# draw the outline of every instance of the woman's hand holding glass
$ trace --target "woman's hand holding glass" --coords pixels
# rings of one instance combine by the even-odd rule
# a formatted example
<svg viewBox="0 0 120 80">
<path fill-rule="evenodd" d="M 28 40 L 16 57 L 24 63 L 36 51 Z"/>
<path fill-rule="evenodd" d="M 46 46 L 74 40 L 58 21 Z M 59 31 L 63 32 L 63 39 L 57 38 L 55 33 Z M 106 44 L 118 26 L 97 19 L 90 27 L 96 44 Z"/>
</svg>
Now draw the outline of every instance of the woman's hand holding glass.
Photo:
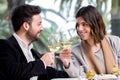
<svg viewBox="0 0 120 80">
<path fill-rule="evenodd" d="M 70 64 L 68 63 L 70 63 L 71 53 L 71 49 L 70 48 L 67 48 L 63 49 L 60 53 L 60 58 L 63 63 L 66 69 L 67 68 L 68 68 Z"/>
<path fill-rule="evenodd" d="M 70 33 L 71 32 L 66 31 L 61 33 L 60 44 L 63 50 L 60 52 L 60 59 L 61 59 L 63 63 L 66 68 L 69 67 L 70 60 L 71 56 L 71 51 L 70 47 L 71 47 L 73 42 L 72 41 L 72 37 Z"/>
</svg>

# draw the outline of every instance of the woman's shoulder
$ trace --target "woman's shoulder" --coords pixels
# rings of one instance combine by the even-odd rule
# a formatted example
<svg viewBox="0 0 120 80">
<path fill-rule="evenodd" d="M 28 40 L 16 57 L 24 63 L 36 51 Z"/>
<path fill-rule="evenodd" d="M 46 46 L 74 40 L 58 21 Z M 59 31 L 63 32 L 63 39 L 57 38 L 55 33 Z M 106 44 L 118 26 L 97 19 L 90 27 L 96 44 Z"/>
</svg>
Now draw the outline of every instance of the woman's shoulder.
<svg viewBox="0 0 120 80">
<path fill-rule="evenodd" d="M 120 40 L 120 37 L 115 35 L 106 35 L 105 37 L 109 40 L 116 41 Z"/>
<path fill-rule="evenodd" d="M 120 40 L 119 36 L 111 35 L 107 35 L 106 38 L 111 46 L 116 48 L 119 47 L 120 47 Z"/>
</svg>

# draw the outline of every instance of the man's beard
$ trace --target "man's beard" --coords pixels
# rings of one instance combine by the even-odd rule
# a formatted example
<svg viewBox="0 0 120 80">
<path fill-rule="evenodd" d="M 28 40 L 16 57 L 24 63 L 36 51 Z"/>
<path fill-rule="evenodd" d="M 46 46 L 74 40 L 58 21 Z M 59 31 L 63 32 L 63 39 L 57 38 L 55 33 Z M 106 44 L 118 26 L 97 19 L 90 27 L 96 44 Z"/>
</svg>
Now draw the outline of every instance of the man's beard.
<svg viewBox="0 0 120 80">
<path fill-rule="evenodd" d="M 31 40 L 31 42 L 39 40 L 39 37 L 37 37 L 38 33 L 37 34 L 33 34 L 33 33 L 29 31 L 26 33 L 26 37 L 30 40 Z"/>
</svg>

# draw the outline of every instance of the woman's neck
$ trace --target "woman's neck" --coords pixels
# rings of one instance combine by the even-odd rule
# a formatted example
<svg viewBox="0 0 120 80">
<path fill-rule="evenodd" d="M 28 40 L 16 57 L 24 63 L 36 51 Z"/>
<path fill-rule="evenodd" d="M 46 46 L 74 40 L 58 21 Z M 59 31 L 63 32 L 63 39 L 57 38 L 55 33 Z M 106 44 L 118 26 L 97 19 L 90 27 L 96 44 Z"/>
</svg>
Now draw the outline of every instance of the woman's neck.
<svg viewBox="0 0 120 80">
<path fill-rule="evenodd" d="M 83 43 L 84 47 L 85 47 L 91 51 L 95 53 L 96 52 L 99 50 L 100 50 L 101 46 L 100 47 L 100 43 L 96 43 L 96 45 L 93 40 L 88 40 L 90 41 L 83 41 Z"/>
</svg>

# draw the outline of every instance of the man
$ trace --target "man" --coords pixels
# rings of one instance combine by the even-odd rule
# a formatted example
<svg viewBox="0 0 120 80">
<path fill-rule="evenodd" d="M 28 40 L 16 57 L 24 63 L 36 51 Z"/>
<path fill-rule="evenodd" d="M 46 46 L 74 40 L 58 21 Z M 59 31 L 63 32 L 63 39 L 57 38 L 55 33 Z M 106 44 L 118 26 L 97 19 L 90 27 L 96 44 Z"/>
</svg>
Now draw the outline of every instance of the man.
<svg viewBox="0 0 120 80">
<path fill-rule="evenodd" d="M 53 78 L 64 77 L 68 77 L 68 75 L 63 71 L 59 71 L 49 66 L 54 64 L 54 53 L 50 53 L 50 52 L 47 53 L 42 56 L 38 52 L 33 49 L 32 42 L 38 40 L 39 38 L 40 33 L 43 31 L 42 20 L 41 14 L 40 16 L 41 11 L 40 7 L 31 5 L 24 4 L 26 5 L 22 5 L 14 9 L 11 19 L 15 33 L 7 39 L 1 39 L 0 42 L 0 80 L 49 80 Z"/>
</svg>

